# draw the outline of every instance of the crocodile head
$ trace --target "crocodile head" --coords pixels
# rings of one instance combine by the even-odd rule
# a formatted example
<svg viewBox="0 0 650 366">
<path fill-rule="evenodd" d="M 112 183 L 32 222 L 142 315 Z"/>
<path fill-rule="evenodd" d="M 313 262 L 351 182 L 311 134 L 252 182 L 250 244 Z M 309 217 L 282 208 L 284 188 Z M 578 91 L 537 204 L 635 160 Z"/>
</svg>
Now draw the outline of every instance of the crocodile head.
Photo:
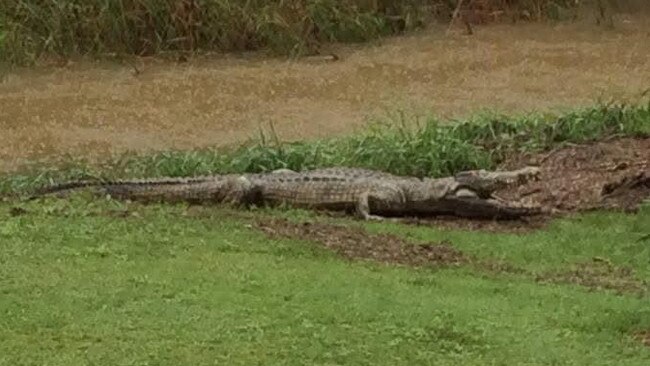
<svg viewBox="0 0 650 366">
<path fill-rule="evenodd" d="M 455 190 L 471 191 L 481 198 L 490 198 L 493 192 L 510 187 L 524 184 L 532 180 L 539 180 L 541 173 L 539 168 L 530 166 L 514 171 L 507 171 L 495 172 L 483 170 L 467 171 L 456 174 L 454 179 L 458 185 Z"/>
</svg>

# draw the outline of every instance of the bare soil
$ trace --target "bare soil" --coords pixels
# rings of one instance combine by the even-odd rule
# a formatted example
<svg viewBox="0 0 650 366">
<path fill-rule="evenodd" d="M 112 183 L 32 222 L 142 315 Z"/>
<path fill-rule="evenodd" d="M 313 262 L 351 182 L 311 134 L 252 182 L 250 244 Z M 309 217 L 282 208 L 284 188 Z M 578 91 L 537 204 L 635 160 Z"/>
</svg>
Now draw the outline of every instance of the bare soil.
<svg viewBox="0 0 650 366">
<path fill-rule="evenodd" d="M 443 29 L 434 28 L 412 35 L 387 39 L 380 44 L 353 46 L 334 46 L 330 49 L 340 57 L 338 61 L 270 59 L 256 55 L 194 58 L 182 64 L 154 59 L 137 59 L 138 75 L 131 66 L 107 63 L 73 62 L 61 66 L 22 70 L 0 75 L 0 171 L 13 170 L 30 161 L 55 159 L 69 154 L 101 159 L 110 154 L 240 144 L 272 124 L 283 140 L 308 139 L 347 133 L 364 126 L 370 116 L 380 116 L 400 108 L 415 115 L 431 112 L 441 117 L 462 117 L 484 108 L 516 113 L 532 110 L 554 110 L 592 104 L 597 98 L 634 98 L 649 87 L 650 73 L 650 19 L 621 16 L 614 31 L 583 23 L 497 25 L 476 27 L 473 37 L 454 33 L 447 37 Z"/>
<path fill-rule="evenodd" d="M 395 235 L 384 234 L 378 235 L 372 235 L 361 228 L 340 226 L 317 222 L 309 222 L 297 223 L 284 219 L 270 219 L 257 221 L 256 227 L 271 237 L 282 237 L 302 240 L 307 239 L 315 242 L 349 259 L 358 259 L 371 260 L 386 263 L 400 264 L 418 266 L 429 265 L 442 266 L 457 265 L 468 260 L 464 254 L 447 243 L 411 243 Z"/>
<path fill-rule="evenodd" d="M 649 347 L 650 347 L 650 330 L 644 330 L 646 331 L 641 331 L 634 334 L 635 338 L 645 345 Z"/>
<path fill-rule="evenodd" d="M 579 285 L 594 290 L 599 290 L 603 289 L 614 290 L 619 293 L 628 293 L 645 294 L 648 290 L 648 283 L 638 278 L 632 269 L 624 267 L 618 267 L 611 264 L 605 259 L 595 258 L 590 262 L 573 264 L 571 269 L 567 271 L 560 271 L 545 273 L 537 276 L 536 280 L 540 282 L 567 283 Z"/>
<path fill-rule="evenodd" d="M 650 197 L 650 138 L 637 139 L 624 138 L 581 145 L 575 145 L 556 149 L 548 153 L 514 156 L 503 164 L 502 168 L 507 169 L 527 165 L 539 166 L 541 171 L 541 180 L 532 181 L 513 190 L 506 190 L 497 193 L 500 197 L 519 200 L 527 204 L 541 205 L 550 210 L 561 213 L 589 210 L 599 208 L 607 208 L 634 211 L 642 201 Z"/>
</svg>

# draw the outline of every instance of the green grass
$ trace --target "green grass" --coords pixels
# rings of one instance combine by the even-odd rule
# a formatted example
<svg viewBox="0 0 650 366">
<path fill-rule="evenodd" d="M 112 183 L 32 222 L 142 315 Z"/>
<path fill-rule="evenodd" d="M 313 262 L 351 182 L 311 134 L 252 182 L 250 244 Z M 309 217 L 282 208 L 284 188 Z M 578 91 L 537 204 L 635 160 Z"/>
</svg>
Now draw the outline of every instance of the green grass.
<svg viewBox="0 0 650 366">
<path fill-rule="evenodd" d="M 173 176 L 190 176 L 208 174 L 240 172 L 261 172 L 284 168 L 299 170 L 333 166 L 350 166 L 370 168 L 403 175 L 438 177 L 451 175 L 459 171 L 483 168 L 492 170 L 507 154 L 519 151 L 542 151 L 568 143 L 582 143 L 615 136 L 641 137 L 650 136 L 650 101 L 637 104 L 609 103 L 558 114 L 531 113 L 518 116 L 509 116 L 492 113 L 484 113 L 465 120 L 443 121 L 430 117 L 422 121 L 409 119 L 399 114 L 374 123 L 369 130 L 350 136 L 316 141 L 289 143 L 279 142 L 276 136 L 261 135 L 258 140 L 235 150 L 209 149 L 190 151 L 172 151 L 142 155 L 128 154 L 106 160 L 101 164 L 90 164 L 82 159 L 71 157 L 64 158 L 65 163 L 58 166 L 37 166 L 25 169 L 21 172 L 0 176 L 0 194 L 22 192 L 52 181 L 92 177 L 115 178 Z"/>
<path fill-rule="evenodd" d="M 470 269 L 416 269 L 344 260 L 303 240 L 269 239 L 248 225 L 249 220 L 224 209 L 204 210 L 202 215 L 188 214 L 184 206 L 123 204 L 112 201 L 88 201 L 81 196 L 68 200 L 52 200 L 19 204 L 28 212 L 18 216 L 9 215 L 10 203 L 0 204 L 0 365 L 108 365 L 249 364 L 444 365 L 646 365 L 650 359 L 650 350 L 632 338 L 633 331 L 650 328 L 650 302 L 648 298 L 594 291 L 567 285 L 539 284 L 522 275 L 485 275 Z M 598 255 L 637 269 L 641 277 L 649 281 L 650 251 L 636 240 L 649 229 L 650 209 L 636 216 L 598 213 L 560 221 L 544 231 L 523 235 L 467 233 L 391 225 L 386 229 L 422 240 L 450 239 L 455 246 L 471 254 L 504 259 L 531 268 L 557 268 Z M 112 212 L 127 209 L 135 214 L 122 218 Z M 369 230 L 382 229 L 372 223 Z"/>
</svg>

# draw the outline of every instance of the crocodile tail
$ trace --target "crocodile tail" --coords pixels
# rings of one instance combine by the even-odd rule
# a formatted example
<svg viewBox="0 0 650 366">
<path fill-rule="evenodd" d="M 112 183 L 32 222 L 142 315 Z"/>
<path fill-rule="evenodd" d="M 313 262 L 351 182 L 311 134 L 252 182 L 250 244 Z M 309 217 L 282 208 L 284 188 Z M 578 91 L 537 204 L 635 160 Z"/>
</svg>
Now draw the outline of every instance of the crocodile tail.
<svg viewBox="0 0 650 366">
<path fill-rule="evenodd" d="M 51 185 L 39 188 L 34 191 L 29 198 L 30 200 L 45 196 L 54 195 L 59 195 L 67 193 L 76 190 L 84 188 L 102 186 L 104 183 L 100 181 L 93 181 L 83 180 L 81 181 L 74 181 L 56 184 Z"/>
<path fill-rule="evenodd" d="M 214 179 L 214 177 L 206 176 L 200 176 L 188 178 L 183 177 L 177 178 L 171 178 L 167 177 L 163 178 L 145 179 L 123 180 L 102 181 L 100 180 L 82 180 L 66 182 L 43 187 L 36 190 L 28 199 L 36 199 L 40 197 L 55 195 L 56 196 L 63 196 L 68 193 L 81 189 L 88 188 L 94 188 L 99 189 L 113 187 L 113 188 L 124 187 L 121 189 L 131 189 L 139 187 L 151 187 L 167 185 L 184 185 L 194 183 L 202 183 Z"/>
<path fill-rule="evenodd" d="M 31 200 L 48 196 L 63 197 L 78 190 L 89 188 L 95 191 L 95 193 L 108 193 L 126 197 L 135 196 L 163 195 L 167 194 L 174 195 L 182 195 L 183 187 L 189 189 L 205 183 L 215 182 L 225 179 L 225 176 L 198 176 L 189 178 L 185 177 L 169 177 L 146 179 L 116 180 L 81 180 L 68 182 L 57 184 L 42 188 L 33 193 L 29 198 Z"/>
</svg>

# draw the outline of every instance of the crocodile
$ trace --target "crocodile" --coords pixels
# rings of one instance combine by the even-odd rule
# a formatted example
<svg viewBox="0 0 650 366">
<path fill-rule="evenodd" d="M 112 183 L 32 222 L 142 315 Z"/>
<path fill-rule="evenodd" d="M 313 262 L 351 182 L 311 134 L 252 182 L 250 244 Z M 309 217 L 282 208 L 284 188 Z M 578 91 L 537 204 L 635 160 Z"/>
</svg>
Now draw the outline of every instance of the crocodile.
<svg viewBox="0 0 650 366">
<path fill-rule="evenodd" d="M 319 209 L 352 212 L 365 220 L 379 220 L 387 216 L 403 216 L 408 215 L 425 216 L 448 215 L 472 218 L 494 218 L 509 219 L 538 214 L 541 209 L 505 202 L 492 196 L 496 190 L 526 182 L 539 177 L 539 168 L 527 167 L 519 170 L 498 172 L 482 170 L 466 171 L 444 178 L 420 178 L 395 175 L 379 171 L 357 168 L 337 167 L 298 172 L 285 169 L 269 173 L 216 175 L 191 178 L 169 178 L 115 181 L 81 181 L 65 183 L 43 188 L 33 198 L 49 195 L 61 196 L 76 190 L 86 189 L 118 199 L 139 201 L 184 202 L 204 204 L 224 203 L 238 205 L 286 205 L 299 208 Z"/>
<path fill-rule="evenodd" d="M 527 182 L 532 179 L 538 179 L 540 174 L 539 168 L 527 167 L 516 171 L 491 172 L 485 170 L 463 171 L 451 177 L 439 178 L 423 178 L 396 176 L 388 173 L 356 168 L 328 168 L 299 173 L 291 172 L 263 176 L 263 182 L 258 182 L 256 177 L 250 178 L 254 185 L 259 187 L 259 196 L 265 204 L 288 204 L 295 207 L 345 211 L 352 212 L 367 220 L 380 220 L 384 216 L 404 216 L 408 215 L 425 216 L 450 215 L 469 218 L 493 218 L 510 219 L 542 213 L 539 207 L 529 207 L 505 202 L 492 196 L 495 191 Z"/>
</svg>

